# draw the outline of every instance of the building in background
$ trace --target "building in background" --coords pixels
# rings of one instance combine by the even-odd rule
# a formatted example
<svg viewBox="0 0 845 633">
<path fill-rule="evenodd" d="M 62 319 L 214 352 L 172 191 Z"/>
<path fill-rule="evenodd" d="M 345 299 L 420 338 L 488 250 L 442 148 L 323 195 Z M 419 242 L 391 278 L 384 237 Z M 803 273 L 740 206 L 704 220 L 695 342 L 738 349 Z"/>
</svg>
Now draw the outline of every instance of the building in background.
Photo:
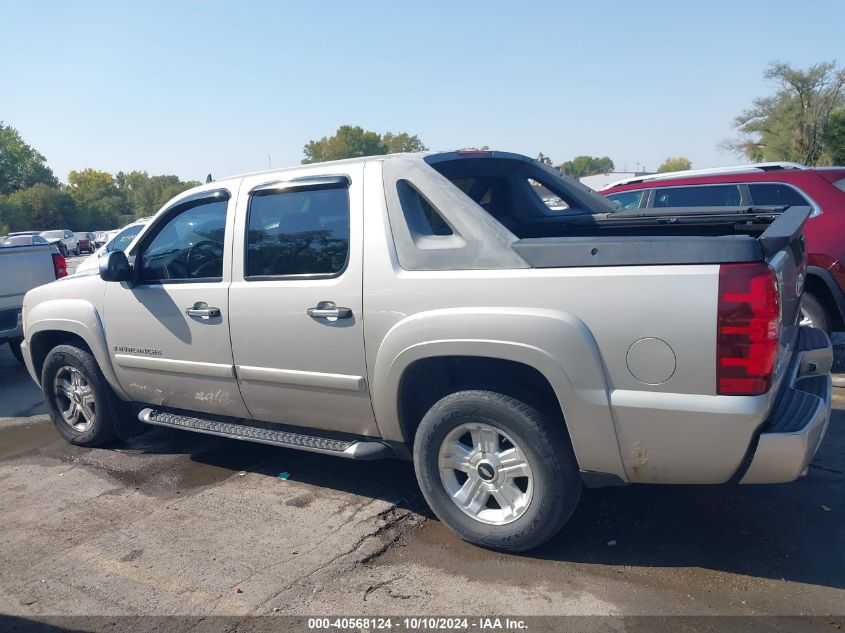
<svg viewBox="0 0 845 633">
<path fill-rule="evenodd" d="M 617 171 L 593 175 L 583 177 L 579 179 L 581 183 L 596 191 L 599 191 L 608 185 L 623 179 L 649 175 L 654 172 L 631 172 Z"/>
</svg>

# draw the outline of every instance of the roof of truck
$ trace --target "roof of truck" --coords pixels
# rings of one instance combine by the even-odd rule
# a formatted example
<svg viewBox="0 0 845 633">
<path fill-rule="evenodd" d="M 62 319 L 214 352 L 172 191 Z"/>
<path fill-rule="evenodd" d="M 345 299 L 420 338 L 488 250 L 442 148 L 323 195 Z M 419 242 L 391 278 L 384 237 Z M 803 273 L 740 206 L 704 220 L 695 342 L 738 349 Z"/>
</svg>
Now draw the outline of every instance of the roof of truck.
<svg viewBox="0 0 845 633">
<path fill-rule="evenodd" d="M 206 184 L 210 184 L 254 176 L 299 170 L 305 168 L 326 165 L 331 165 L 344 166 L 357 164 L 369 161 L 381 161 L 393 158 L 422 158 L 431 154 L 449 153 L 447 152 L 442 152 L 422 151 L 424 152 L 404 153 L 398 153 L 382 155 L 375 155 L 309 163 L 303 163 L 301 164 L 242 173 L 224 177 L 219 180 L 214 180 Z"/>
</svg>

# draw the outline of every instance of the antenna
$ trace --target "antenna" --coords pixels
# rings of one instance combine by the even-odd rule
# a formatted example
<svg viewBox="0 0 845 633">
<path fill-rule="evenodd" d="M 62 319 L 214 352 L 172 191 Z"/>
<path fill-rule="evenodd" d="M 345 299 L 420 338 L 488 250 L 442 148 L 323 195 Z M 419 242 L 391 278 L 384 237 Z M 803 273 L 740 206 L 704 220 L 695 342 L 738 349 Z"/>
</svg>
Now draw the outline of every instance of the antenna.
<svg viewBox="0 0 845 633">
<path fill-rule="evenodd" d="M 268 152 L 268 168 L 271 169 L 272 169 L 271 156 Z"/>
<path fill-rule="evenodd" d="M 209 173 L 206 178 L 205 182 L 207 183 L 211 183 L 213 180 L 212 175 L 213 174 Z"/>
</svg>

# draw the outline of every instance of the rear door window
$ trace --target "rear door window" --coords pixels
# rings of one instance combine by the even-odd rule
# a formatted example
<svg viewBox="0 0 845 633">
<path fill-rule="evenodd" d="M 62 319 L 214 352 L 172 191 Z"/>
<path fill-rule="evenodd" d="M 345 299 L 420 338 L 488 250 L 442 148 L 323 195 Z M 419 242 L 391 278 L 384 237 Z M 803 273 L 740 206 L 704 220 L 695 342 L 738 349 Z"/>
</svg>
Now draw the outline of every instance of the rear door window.
<svg viewBox="0 0 845 633">
<path fill-rule="evenodd" d="M 718 206 L 739 206 L 741 202 L 740 192 L 737 185 L 700 185 L 696 186 L 660 188 L 655 190 L 655 207 L 695 207 Z"/>
<path fill-rule="evenodd" d="M 342 272 L 348 259 L 350 225 L 349 196 L 346 187 L 303 191 L 279 192 L 272 191 L 255 195 L 251 198 L 248 220 L 246 278 L 304 275 L 337 276 Z"/>
<path fill-rule="evenodd" d="M 781 183 L 761 184 L 754 184 L 748 183 L 748 188 L 753 204 L 757 205 L 772 206 L 808 206 L 811 204 L 800 193 L 790 186 Z"/>
</svg>

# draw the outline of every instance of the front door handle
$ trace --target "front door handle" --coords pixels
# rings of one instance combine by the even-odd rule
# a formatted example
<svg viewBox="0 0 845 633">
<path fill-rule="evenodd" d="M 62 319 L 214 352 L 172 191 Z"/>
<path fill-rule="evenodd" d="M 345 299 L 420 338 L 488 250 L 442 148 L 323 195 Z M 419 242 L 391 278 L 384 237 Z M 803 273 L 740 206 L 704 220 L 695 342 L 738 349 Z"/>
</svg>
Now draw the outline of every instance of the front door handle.
<svg viewBox="0 0 845 633">
<path fill-rule="evenodd" d="M 191 307 L 186 309 L 185 312 L 188 316 L 201 318 L 205 320 L 214 317 L 220 317 L 221 313 L 220 309 L 215 307 L 209 307 L 207 303 L 203 302 L 197 302 Z"/>
<path fill-rule="evenodd" d="M 316 307 L 308 308 L 306 312 L 311 318 L 328 318 L 347 319 L 352 317 L 352 309 L 345 307 L 337 307 L 334 302 L 328 301 L 321 301 Z"/>
</svg>

